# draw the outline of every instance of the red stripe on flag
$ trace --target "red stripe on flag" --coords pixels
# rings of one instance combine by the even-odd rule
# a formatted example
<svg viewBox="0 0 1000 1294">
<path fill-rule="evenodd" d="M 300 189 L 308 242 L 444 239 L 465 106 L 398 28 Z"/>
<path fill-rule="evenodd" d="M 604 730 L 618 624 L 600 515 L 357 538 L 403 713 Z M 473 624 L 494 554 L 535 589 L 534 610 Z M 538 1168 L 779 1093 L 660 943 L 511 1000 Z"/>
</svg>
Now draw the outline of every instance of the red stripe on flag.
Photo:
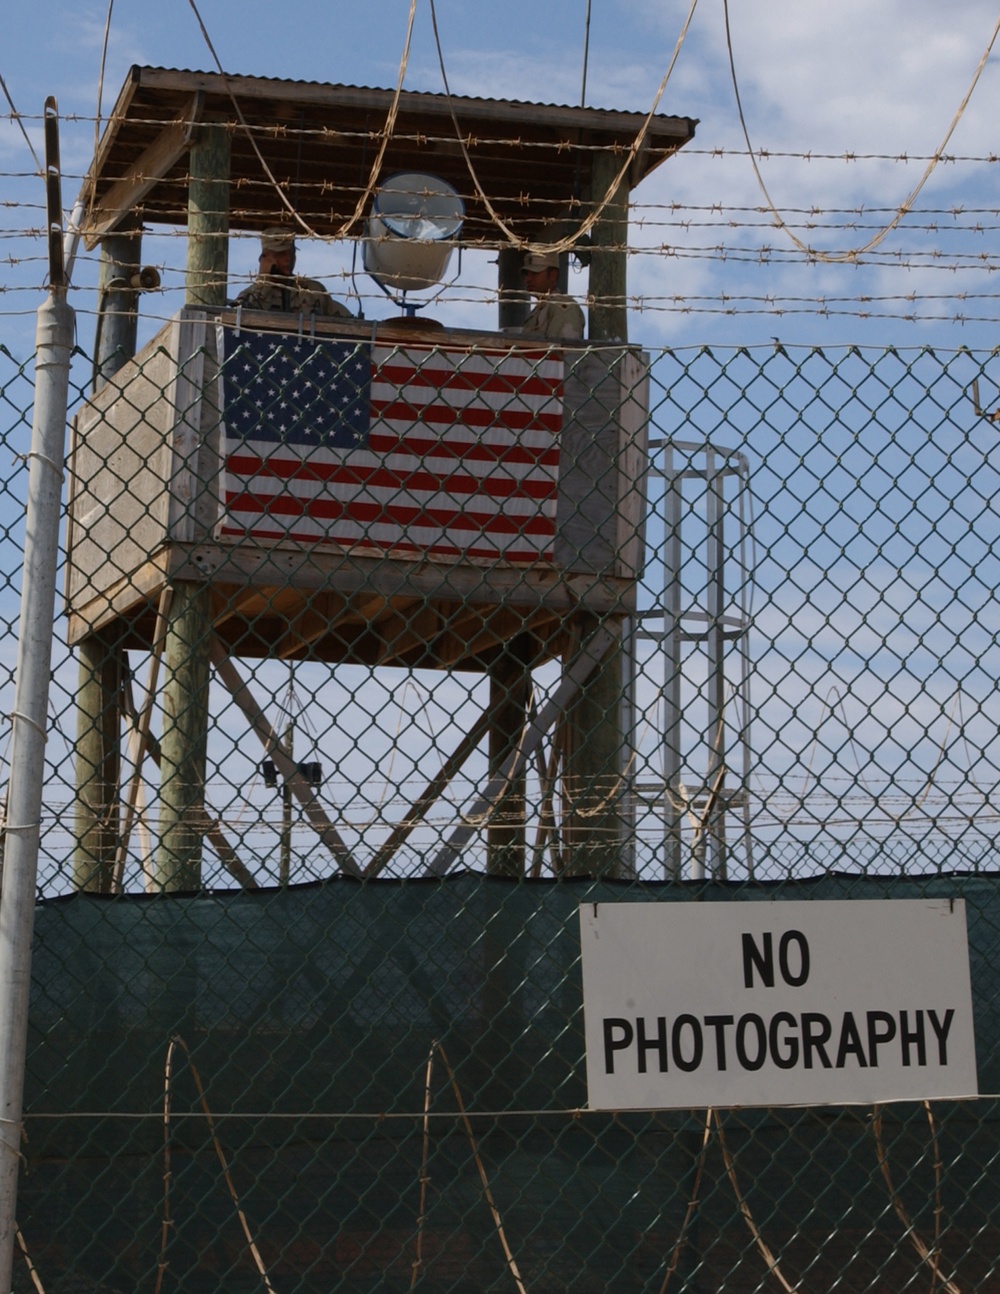
<svg viewBox="0 0 1000 1294">
<path fill-rule="evenodd" d="M 562 413 L 545 414 L 529 409 L 511 409 L 497 410 L 484 406 L 471 405 L 452 407 L 442 404 L 412 404 L 402 399 L 384 400 L 373 398 L 371 404 L 373 424 L 383 420 L 412 424 L 429 423 L 446 427 L 458 424 L 479 428 L 497 428 L 508 432 L 543 431 L 555 434 L 561 430 Z"/>
<path fill-rule="evenodd" d="M 425 387 L 441 390 L 486 391 L 507 394 L 513 397 L 530 397 L 557 398 L 561 391 L 561 379 L 544 377 L 535 371 L 479 372 L 464 368 L 439 367 L 432 360 L 418 367 L 410 363 L 399 363 L 388 360 L 373 365 L 373 381 L 386 383 L 401 388 L 405 386 Z"/>
<path fill-rule="evenodd" d="M 357 466 L 349 464 L 305 464 L 273 459 L 266 460 L 243 455 L 231 455 L 227 461 L 227 469 L 236 477 L 266 477 L 288 481 L 311 481 L 342 485 L 403 490 L 413 493 L 447 492 L 451 491 L 500 498 L 520 497 L 542 501 L 556 497 L 555 482 L 538 476 L 522 478 L 495 476 L 481 478 L 461 473 L 433 473 L 421 467 L 411 469 Z"/>
<path fill-rule="evenodd" d="M 520 518 L 504 513 L 478 513 L 471 510 L 450 510 L 403 504 L 384 505 L 354 500 L 345 502 L 326 498 L 304 500 L 289 496 L 258 496 L 251 492 L 227 493 L 226 504 L 231 510 L 245 513 L 286 517 L 304 517 L 327 520 L 350 520 L 368 526 L 387 523 L 408 527 L 422 523 L 453 531 L 466 530 L 504 536 L 550 536 L 555 532 L 553 519 L 539 516 Z"/>
</svg>

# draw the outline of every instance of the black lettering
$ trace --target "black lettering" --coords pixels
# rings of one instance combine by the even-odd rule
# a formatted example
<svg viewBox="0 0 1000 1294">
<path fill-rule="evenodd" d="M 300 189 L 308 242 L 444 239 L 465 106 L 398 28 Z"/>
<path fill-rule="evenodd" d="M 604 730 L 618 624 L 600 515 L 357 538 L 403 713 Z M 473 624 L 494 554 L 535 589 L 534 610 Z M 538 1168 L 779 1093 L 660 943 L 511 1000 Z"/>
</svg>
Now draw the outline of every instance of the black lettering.
<svg viewBox="0 0 1000 1294">
<path fill-rule="evenodd" d="M 945 1013 L 943 1021 L 939 1021 L 935 1010 L 929 1009 L 928 1014 L 932 1028 L 937 1038 L 939 1047 L 939 1062 L 942 1066 L 947 1064 L 947 1038 L 955 1013 L 953 1008 L 949 1008 Z"/>
<path fill-rule="evenodd" d="M 754 1071 L 761 1068 L 767 1056 L 767 1032 L 762 1018 L 753 1012 L 740 1017 L 737 1024 L 735 1037 L 737 1058 L 744 1069 Z M 746 1047 L 746 1034 L 751 1026 L 757 1033 L 757 1045 L 756 1054 L 751 1057 Z"/>
<path fill-rule="evenodd" d="M 720 1072 L 727 1070 L 727 1059 L 725 1041 L 725 1029 L 727 1025 L 732 1025 L 734 1021 L 733 1015 L 704 1017 L 704 1023 L 707 1027 L 714 1028 L 716 1037 L 717 1068 Z"/>
<path fill-rule="evenodd" d="M 783 979 L 788 985 L 797 987 L 805 983 L 808 978 L 810 969 L 810 956 L 808 943 L 804 935 L 799 930 L 791 930 L 783 933 L 779 942 L 779 968 Z M 798 958 L 799 970 L 797 975 L 792 974 L 789 964 L 788 954 L 789 946 L 794 942 L 798 947 Z"/>
<path fill-rule="evenodd" d="M 604 1018 L 603 1023 L 605 1059 L 605 1066 L 606 1074 L 614 1074 L 614 1052 L 628 1048 L 633 1040 L 633 1029 L 628 1020 L 621 1018 Z M 620 1033 L 618 1037 L 613 1036 L 616 1030 Z"/>
<path fill-rule="evenodd" d="M 763 934 L 763 952 L 758 948 L 752 934 L 742 933 L 744 983 L 746 988 L 753 988 L 753 971 L 755 966 L 766 987 L 773 987 L 775 982 L 774 973 L 773 940 L 770 932 Z"/>
<path fill-rule="evenodd" d="M 645 1030 L 645 1018 L 636 1018 L 636 1043 L 638 1055 L 638 1073 L 646 1073 L 646 1051 L 657 1050 L 659 1054 L 659 1073 L 667 1072 L 668 1065 L 666 1018 L 657 1016 L 657 1034 L 653 1039 L 647 1040 Z"/>
<path fill-rule="evenodd" d="M 869 1055 L 869 1062 L 872 1067 L 878 1067 L 878 1046 L 892 1040 L 896 1035 L 897 1030 L 895 1018 L 891 1014 L 881 1011 L 868 1011 L 867 1016 L 867 1024 Z M 878 1028 L 879 1024 L 885 1025 L 884 1031 Z"/>
<path fill-rule="evenodd" d="M 900 1013 L 900 1039 L 902 1054 L 902 1063 L 904 1067 L 909 1067 L 911 1063 L 911 1045 L 916 1045 L 917 1064 L 922 1067 L 926 1065 L 926 1048 L 924 1024 L 924 1012 L 920 1010 L 915 1011 L 915 1021 L 913 1031 L 909 1027 L 909 1012 L 903 1009 Z"/>
<path fill-rule="evenodd" d="M 808 1012 L 801 1016 L 803 1059 L 804 1067 L 810 1070 L 813 1066 L 813 1052 L 817 1054 L 824 1068 L 831 1068 L 831 1063 L 824 1046 L 832 1036 L 832 1027 L 829 1018 L 822 1013 Z"/>
<path fill-rule="evenodd" d="M 772 1062 L 781 1069 L 791 1069 L 797 1064 L 799 1056 L 799 1041 L 796 1034 L 788 1033 L 779 1037 L 778 1029 L 784 1024 L 793 1030 L 798 1022 L 794 1016 L 786 1012 L 778 1012 L 771 1019 L 769 1029 L 769 1046 Z"/>
<path fill-rule="evenodd" d="M 853 1012 L 844 1012 L 842 1023 L 836 1063 L 838 1069 L 844 1068 L 848 1055 L 853 1055 L 860 1067 L 867 1067 L 868 1063 L 864 1053 L 862 1042 Z"/>
<path fill-rule="evenodd" d="M 685 1072 L 695 1071 L 700 1065 L 703 1057 L 703 1036 L 700 1023 L 697 1018 L 689 1014 L 681 1014 L 674 1020 L 671 1037 L 671 1049 L 676 1067 Z M 682 1043 L 682 1032 L 686 1027 L 691 1032 L 691 1057 L 684 1057 Z"/>
</svg>

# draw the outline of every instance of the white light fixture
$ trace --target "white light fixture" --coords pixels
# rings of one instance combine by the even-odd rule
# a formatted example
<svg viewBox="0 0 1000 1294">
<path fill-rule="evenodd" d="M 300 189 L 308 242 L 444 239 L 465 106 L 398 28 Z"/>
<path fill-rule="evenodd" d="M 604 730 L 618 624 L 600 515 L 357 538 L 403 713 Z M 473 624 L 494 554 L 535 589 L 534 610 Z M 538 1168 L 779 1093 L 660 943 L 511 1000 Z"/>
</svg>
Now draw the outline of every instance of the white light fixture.
<svg viewBox="0 0 1000 1294">
<path fill-rule="evenodd" d="M 364 248 L 364 268 L 387 293 L 418 291 L 432 287 L 444 277 L 464 216 L 464 202 L 455 188 L 440 178 L 422 173 L 407 172 L 394 175 L 377 188 L 371 215 L 367 221 Z"/>
</svg>

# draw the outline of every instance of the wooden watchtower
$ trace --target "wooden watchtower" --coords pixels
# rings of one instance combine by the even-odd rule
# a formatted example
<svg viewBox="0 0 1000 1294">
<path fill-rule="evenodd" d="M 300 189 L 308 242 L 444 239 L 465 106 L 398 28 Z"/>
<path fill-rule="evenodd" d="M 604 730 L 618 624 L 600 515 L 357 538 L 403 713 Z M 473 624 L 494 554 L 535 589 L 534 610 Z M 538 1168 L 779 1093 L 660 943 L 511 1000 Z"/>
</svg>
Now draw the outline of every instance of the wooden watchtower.
<svg viewBox="0 0 1000 1294">
<path fill-rule="evenodd" d="M 204 806 L 209 678 L 213 664 L 343 872 L 376 875 L 434 791 L 488 733 L 491 775 L 480 805 L 516 804 L 525 761 L 555 716 L 528 717 L 526 681 L 534 664 L 562 656 L 565 677 L 550 706 L 569 712 L 564 778 L 582 811 L 565 825 L 574 871 L 615 874 L 621 854 L 620 809 L 606 789 L 621 748 L 619 634 L 634 607 L 641 560 L 647 398 L 644 357 L 626 342 L 626 270 L 628 191 L 694 134 L 691 119 L 584 109 L 367 89 L 133 67 L 90 171 L 86 242 L 102 254 L 97 390 L 74 424 L 67 589 L 70 640 L 81 656 L 76 877 L 83 888 L 113 889 L 122 873 L 120 768 L 122 653 L 131 647 L 162 654 L 163 736 L 151 738 L 148 713 L 132 717 L 139 754 L 155 753 L 161 769 L 157 884 L 164 889 L 197 888 L 205 836 L 244 885 L 253 882 Z M 420 382 L 425 366 L 484 364 L 495 377 L 515 365 L 558 365 L 559 424 L 551 428 L 552 488 L 514 537 L 545 532 L 530 548 L 495 535 L 436 549 L 417 534 L 354 533 L 332 520 L 311 533 L 234 521 L 232 426 L 222 406 L 226 345 L 243 346 L 250 334 L 278 348 L 297 335 L 370 362 L 375 382 L 402 357 Z M 387 843 L 365 862 L 353 857 L 242 682 L 236 660 L 261 656 L 485 671 L 491 679 L 491 705 Z M 228 240 L 231 230 L 260 230 L 287 215 L 279 190 L 306 228 L 323 237 L 357 237 L 379 179 L 400 172 L 430 172 L 453 185 L 466 199 L 463 245 L 497 249 L 499 326 L 482 332 L 428 330 L 391 320 L 322 320 L 236 310 L 228 300 Z M 504 331 L 523 318 L 518 241 L 550 244 L 572 233 L 595 207 L 600 211 L 589 236 L 589 336 L 583 344 L 539 348 Z M 144 225 L 187 226 L 186 306 L 136 355 L 137 272 Z M 490 870 L 514 875 L 524 870 L 524 838 L 515 813 L 490 830 Z M 441 847 L 428 870 L 443 874 L 473 832 L 462 826 Z"/>
</svg>

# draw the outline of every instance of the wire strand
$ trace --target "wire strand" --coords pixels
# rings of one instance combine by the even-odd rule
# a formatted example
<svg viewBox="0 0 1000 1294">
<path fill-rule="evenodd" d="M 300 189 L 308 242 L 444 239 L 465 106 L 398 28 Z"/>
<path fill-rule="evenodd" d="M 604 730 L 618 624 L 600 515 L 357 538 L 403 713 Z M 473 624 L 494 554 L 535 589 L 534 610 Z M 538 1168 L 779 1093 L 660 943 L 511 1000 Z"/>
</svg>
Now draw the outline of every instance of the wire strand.
<svg viewBox="0 0 1000 1294">
<path fill-rule="evenodd" d="M 797 247 L 825 263 L 849 263 L 880 244 L 905 216 L 935 169 L 971 98 L 1000 31 L 1000 16 L 995 24 L 992 34 L 967 91 L 940 145 L 931 158 L 919 182 L 897 210 L 894 218 L 866 243 L 857 248 L 837 253 L 825 252 L 811 247 L 799 239 L 786 224 L 769 192 L 756 158 L 765 154 L 755 152 L 749 133 L 740 94 L 730 27 L 729 0 L 723 0 L 727 49 L 732 81 L 741 128 L 746 141 L 749 157 L 760 188 L 780 227 Z"/>
<path fill-rule="evenodd" d="M 187 0 L 194 13 L 209 51 L 225 84 L 226 89 L 243 130 L 255 153 L 266 177 L 285 208 L 302 230 L 312 237 L 326 241 L 336 241 L 346 236 L 360 217 L 375 189 L 382 162 L 395 125 L 405 72 L 408 65 L 413 26 L 417 0 L 411 0 L 404 47 L 400 62 L 395 92 L 381 136 L 380 146 L 372 167 L 366 187 L 359 197 L 353 213 L 334 234 L 322 235 L 308 223 L 284 192 L 281 185 L 266 162 L 254 138 L 253 133 L 232 90 L 230 80 L 222 65 L 197 6 L 196 0 Z"/>
<path fill-rule="evenodd" d="M 523 239 L 507 224 L 496 210 L 481 184 L 470 156 L 456 113 L 447 75 L 437 21 L 435 0 L 429 0 L 433 32 L 444 89 L 456 137 L 476 192 L 497 228 L 504 233 L 510 244 L 520 250 L 548 252 L 553 253 L 572 250 L 597 223 L 613 199 L 640 149 L 672 73 L 695 12 L 699 0 L 691 0 L 691 5 L 668 66 L 646 117 L 626 155 L 624 162 L 601 199 L 573 233 L 553 243 L 544 244 Z"/>
</svg>

